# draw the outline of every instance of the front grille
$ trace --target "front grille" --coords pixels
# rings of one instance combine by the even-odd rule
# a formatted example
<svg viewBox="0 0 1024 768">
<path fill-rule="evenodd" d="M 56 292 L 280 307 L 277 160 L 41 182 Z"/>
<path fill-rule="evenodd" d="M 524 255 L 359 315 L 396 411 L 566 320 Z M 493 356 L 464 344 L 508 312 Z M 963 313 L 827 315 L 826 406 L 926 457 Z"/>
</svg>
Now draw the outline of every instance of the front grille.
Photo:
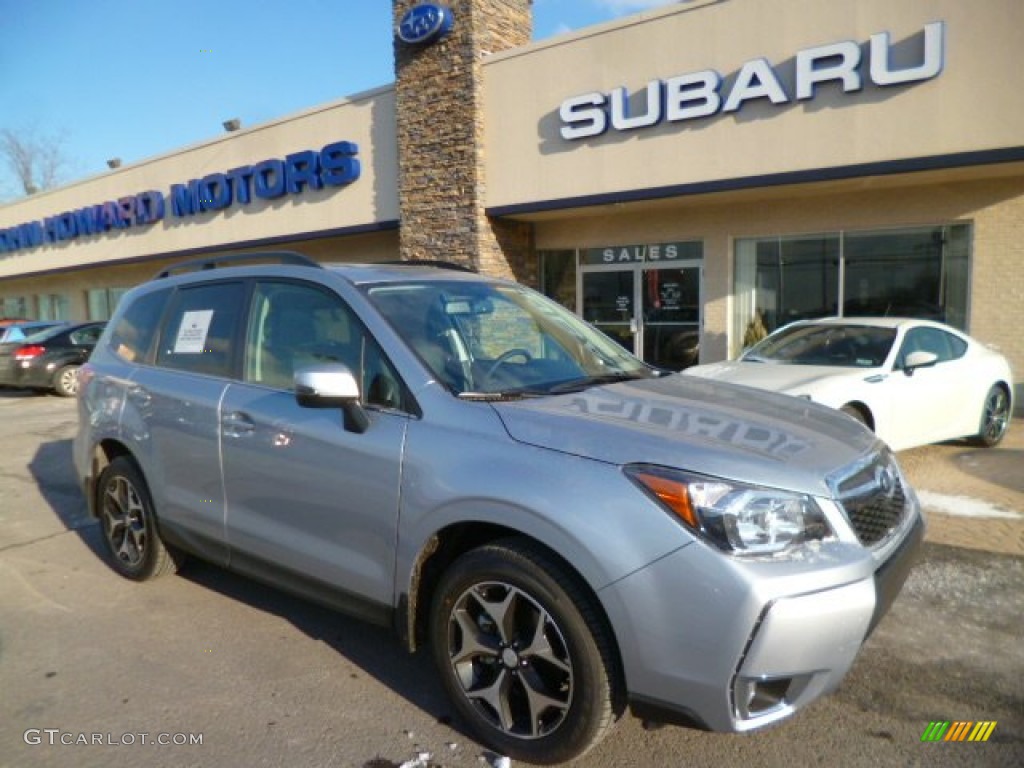
<svg viewBox="0 0 1024 768">
<path fill-rule="evenodd" d="M 887 452 L 876 455 L 870 460 L 857 466 L 833 483 L 834 491 L 849 520 L 860 543 L 870 547 L 884 541 L 902 522 L 906 513 L 906 498 L 900 473 L 892 456 Z"/>
</svg>

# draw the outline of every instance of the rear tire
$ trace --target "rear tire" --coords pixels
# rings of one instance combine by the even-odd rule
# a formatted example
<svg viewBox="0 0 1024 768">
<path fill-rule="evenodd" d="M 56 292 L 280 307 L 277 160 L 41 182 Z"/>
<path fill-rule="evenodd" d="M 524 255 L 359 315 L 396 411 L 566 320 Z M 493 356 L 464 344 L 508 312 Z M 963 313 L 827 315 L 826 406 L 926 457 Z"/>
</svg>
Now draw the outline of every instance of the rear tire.
<svg viewBox="0 0 1024 768">
<path fill-rule="evenodd" d="M 147 485 L 138 467 L 130 458 L 123 456 L 115 459 L 101 473 L 97 487 L 97 509 L 102 528 L 103 539 L 113 567 L 121 575 L 134 580 L 143 581 L 176 572 L 180 564 L 180 557 L 167 548 L 160 537 L 156 522 L 154 507 Z"/>
<path fill-rule="evenodd" d="M 433 654 L 445 688 L 459 713 L 488 748 L 513 759 L 540 764 L 562 763 L 584 754 L 607 734 L 622 711 L 620 677 L 610 632 L 589 595 L 571 572 L 538 546 L 523 540 L 509 539 L 473 549 L 454 562 L 440 579 L 433 601 L 430 630 Z"/>
<path fill-rule="evenodd" d="M 1007 390 L 1001 385 L 997 384 L 992 386 L 988 392 L 984 401 L 978 434 L 971 440 L 976 444 L 983 447 L 994 447 L 1003 439 L 1009 425 L 1010 413 L 1010 400 Z"/>
<path fill-rule="evenodd" d="M 79 388 L 78 381 L 78 365 L 65 365 L 58 370 L 54 376 L 53 383 L 53 389 L 56 394 L 63 397 L 72 397 L 76 396 Z"/>
</svg>

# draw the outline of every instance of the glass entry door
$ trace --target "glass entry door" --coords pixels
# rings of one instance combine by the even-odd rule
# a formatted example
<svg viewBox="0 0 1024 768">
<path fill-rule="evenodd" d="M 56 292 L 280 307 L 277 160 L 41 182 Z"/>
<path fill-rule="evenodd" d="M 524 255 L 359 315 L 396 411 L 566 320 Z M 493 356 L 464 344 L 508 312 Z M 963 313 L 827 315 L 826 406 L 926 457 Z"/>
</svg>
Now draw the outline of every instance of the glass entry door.
<svg viewBox="0 0 1024 768">
<path fill-rule="evenodd" d="M 643 353 L 642 359 L 654 365 L 672 370 L 679 370 L 697 364 L 699 355 L 701 301 L 701 263 L 693 263 L 687 266 L 677 265 L 655 269 L 644 269 L 640 271 L 642 320 L 639 328 Z"/>
<path fill-rule="evenodd" d="M 635 339 L 637 331 L 635 319 L 636 293 L 635 287 L 636 277 L 634 269 L 612 271 L 604 270 L 583 273 L 583 318 L 589 322 L 633 353 L 639 355 Z"/>
<path fill-rule="evenodd" d="M 677 261 L 667 264 L 636 264 L 582 267 L 581 276 L 582 316 L 588 321 L 648 363 L 672 370 L 680 370 L 698 362 L 701 321 L 701 261 Z"/>
</svg>

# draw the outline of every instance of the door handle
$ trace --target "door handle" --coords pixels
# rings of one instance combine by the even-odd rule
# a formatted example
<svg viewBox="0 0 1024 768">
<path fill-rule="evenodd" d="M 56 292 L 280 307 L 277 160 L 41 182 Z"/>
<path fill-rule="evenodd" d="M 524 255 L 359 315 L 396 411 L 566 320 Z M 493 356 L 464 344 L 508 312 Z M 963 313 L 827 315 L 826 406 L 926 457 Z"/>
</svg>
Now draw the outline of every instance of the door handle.
<svg viewBox="0 0 1024 768">
<path fill-rule="evenodd" d="M 226 414 L 222 419 L 222 428 L 224 433 L 229 436 L 235 437 L 239 437 L 253 433 L 255 429 L 255 424 L 249 415 L 243 412 L 237 411 Z"/>
</svg>

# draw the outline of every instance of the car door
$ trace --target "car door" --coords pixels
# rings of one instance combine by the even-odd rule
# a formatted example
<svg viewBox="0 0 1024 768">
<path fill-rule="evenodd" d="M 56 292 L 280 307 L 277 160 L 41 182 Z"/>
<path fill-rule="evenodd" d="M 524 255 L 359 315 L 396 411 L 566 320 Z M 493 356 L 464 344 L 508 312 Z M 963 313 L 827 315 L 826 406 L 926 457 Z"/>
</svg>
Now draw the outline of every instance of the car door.
<svg viewBox="0 0 1024 768">
<path fill-rule="evenodd" d="M 123 423 L 132 440 L 152 493 L 164 536 L 172 541 L 179 539 L 214 562 L 226 563 L 227 553 L 224 532 L 224 498 L 220 466 L 219 404 L 240 357 L 237 352 L 245 295 L 245 284 L 237 279 L 180 288 L 171 299 L 155 355 L 155 365 L 139 365 L 126 387 Z"/>
<path fill-rule="evenodd" d="M 227 505 L 227 531 L 232 567 L 373 619 L 384 619 L 393 601 L 393 580 L 402 452 L 409 414 L 402 410 L 397 375 L 346 303 L 335 293 L 311 283 L 263 279 L 255 284 L 248 323 L 242 381 L 233 383 L 225 393 L 220 424 Z M 371 422 L 365 433 L 346 431 L 341 410 L 300 407 L 293 391 L 293 371 L 316 363 L 343 363 L 358 377 Z"/>
<path fill-rule="evenodd" d="M 891 377 L 893 394 L 890 411 L 892 416 L 894 437 L 890 441 L 897 447 L 930 443 L 958 437 L 956 423 L 960 409 L 966 407 L 971 384 L 970 372 L 963 357 L 966 346 L 962 341 L 938 328 L 920 326 L 909 329 L 904 336 Z M 904 368 L 907 356 L 916 351 L 930 352 L 936 356 L 935 364 L 908 371 Z"/>
</svg>

